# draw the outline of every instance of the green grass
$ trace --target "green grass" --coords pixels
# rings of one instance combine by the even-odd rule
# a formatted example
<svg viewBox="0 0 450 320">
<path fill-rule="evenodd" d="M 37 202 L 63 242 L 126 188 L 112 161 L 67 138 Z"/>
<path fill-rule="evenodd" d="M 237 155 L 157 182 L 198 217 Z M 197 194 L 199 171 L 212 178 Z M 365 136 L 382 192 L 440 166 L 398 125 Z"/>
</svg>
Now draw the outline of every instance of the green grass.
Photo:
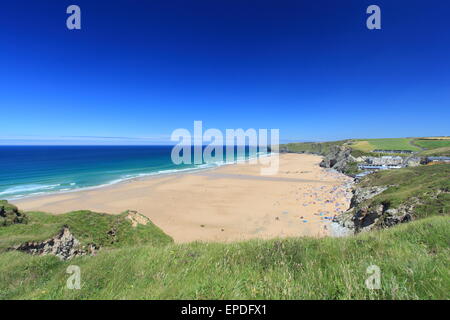
<svg viewBox="0 0 450 320">
<path fill-rule="evenodd" d="M 358 140 L 351 146 L 356 150 L 358 150 L 366 152 L 370 152 L 376 149 L 387 150 L 401 150 L 418 151 L 422 150 L 420 148 L 410 143 L 414 139 L 406 138 L 387 138 L 385 139 L 374 139 Z"/>
<path fill-rule="evenodd" d="M 105 248 L 115 248 L 127 246 L 139 245 L 144 243 L 157 245 L 166 244 L 174 241 L 150 221 L 147 225 L 139 225 L 134 228 L 129 220 L 125 218 L 126 212 L 120 215 L 112 215 L 92 212 L 90 211 L 77 211 L 64 214 L 56 215 L 40 212 L 27 212 L 28 224 L 16 224 L 6 227 L 0 227 L 0 253 L 13 245 L 29 241 L 42 241 L 50 238 L 58 233 L 64 225 L 67 225 L 76 238 L 83 244 L 95 243 Z M 115 238 L 108 233 L 111 229 L 115 229 Z"/>
<path fill-rule="evenodd" d="M 322 155 L 327 154 L 332 146 L 338 145 L 342 146 L 343 145 L 351 147 L 353 157 L 366 156 L 377 156 L 371 152 L 376 149 L 389 150 L 398 150 L 421 151 L 420 147 L 416 146 L 412 144 L 413 139 L 407 138 L 388 138 L 386 139 L 367 139 L 345 140 L 329 142 L 316 143 L 312 142 L 298 143 L 292 143 L 280 145 L 280 149 L 289 152 L 301 152 L 314 153 Z"/>
<path fill-rule="evenodd" d="M 414 144 L 426 149 L 430 149 L 443 148 L 445 147 L 450 148 L 450 140 L 433 140 L 425 139 L 427 140 L 416 139 L 415 141 L 414 139 Z"/>
<path fill-rule="evenodd" d="M 436 199 L 432 197 L 438 193 L 445 198 L 449 198 L 449 202 L 444 206 L 439 206 L 450 210 L 450 164 L 440 164 L 438 165 L 412 167 L 393 170 L 379 171 L 364 178 L 360 184 L 361 187 L 384 186 L 390 186 L 387 190 L 375 198 L 379 202 L 389 202 L 395 207 L 413 197 L 423 198 L 425 202 L 428 197 L 430 202 L 436 202 Z"/>
<path fill-rule="evenodd" d="M 435 140 L 422 138 L 385 138 L 383 139 L 365 139 L 345 140 L 329 142 L 316 143 L 312 142 L 298 143 L 292 143 L 280 145 L 280 150 L 284 150 L 290 152 L 306 152 L 319 154 L 323 155 L 329 152 L 331 146 L 336 145 L 344 145 L 352 147 L 352 154 L 354 157 L 363 156 L 377 156 L 371 152 L 376 149 L 385 150 L 404 150 L 417 152 L 422 151 L 421 155 L 448 155 L 448 149 L 441 149 L 444 148 L 450 148 L 450 139 Z M 435 149 L 436 153 L 431 152 L 427 154 L 422 149 L 430 150 Z M 404 154 L 399 154 L 400 156 L 404 156 Z"/>
<path fill-rule="evenodd" d="M 151 223 L 133 228 L 125 213 L 116 216 L 86 211 L 79 211 L 58 215 L 27 211 L 28 223 L 0 227 L 0 299 L 450 299 L 450 275 L 448 265 L 450 258 L 450 165 L 443 164 L 377 172 L 362 179 L 361 186 L 391 186 L 386 191 L 367 201 L 389 203 L 393 208 L 416 196 L 422 202 L 414 211 L 414 221 L 345 238 L 296 238 L 246 241 L 226 244 L 197 242 L 185 244 L 176 244 L 156 226 Z M 102 246 L 97 256 L 77 257 L 69 261 L 61 261 L 55 256 L 32 256 L 23 252 L 7 251 L 8 247 L 28 241 L 45 240 L 55 235 L 63 225 L 68 225 L 73 234 L 84 244 L 92 242 Z M 365 287 L 366 268 L 374 264 L 381 268 L 381 290 L 370 290 Z M 70 290 L 66 288 L 67 275 L 66 270 L 69 265 L 78 265 L 81 270 L 81 290 Z M 113 227 L 116 231 L 116 239 L 112 240 L 108 233 Z"/>
<path fill-rule="evenodd" d="M 11 225 L 17 223 L 26 223 L 28 219 L 26 215 L 19 211 L 17 207 L 9 203 L 5 200 L 0 200 L 0 227 L 2 226 L 6 226 Z"/>
<path fill-rule="evenodd" d="M 101 252 L 96 257 L 81 257 L 65 262 L 51 256 L 39 257 L 17 252 L 0 253 L 0 297 L 4 299 L 450 299 L 450 281 L 448 273 L 450 221 L 448 217 L 433 217 L 402 225 L 386 230 L 344 238 L 315 239 L 311 238 L 293 238 L 281 240 L 258 240 L 227 244 L 209 243 L 174 244 L 162 246 L 146 245 L 120 248 Z M 366 268 L 374 263 L 381 268 L 381 290 L 368 290 L 363 283 L 367 277 Z M 81 270 L 81 290 L 70 290 L 66 288 L 67 275 L 66 268 L 70 265 L 78 265 Z"/>
<path fill-rule="evenodd" d="M 440 148 L 439 148 L 428 150 L 423 151 L 418 155 L 423 156 L 450 156 L 450 147 L 442 147 Z"/>
<path fill-rule="evenodd" d="M 450 215 L 450 164 L 439 164 L 441 165 L 422 166 L 405 168 L 396 170 L 380 171 L 366 177 L 361 181 L 360 186 L 364 187 L 377 186 L 390 186 L 386 191 L 364 203 L 364 205 L 375 205 L 382 203 L 396 209 L 400 205 L 405 203 L 413 198 L 419 199 L 421 204 L 415 209 L 415 218 L 421 218 L 436 215 Z"/>
<path fill-rule="evenodd" d="M 394 170 L 379 171 L 364 178 L 360 184 L 361 187 L 380 186 L 389 186 L 389 188 L 381 194 L 371 200 L 372 202 L 381 203 L 388 203 L 394 208 L 405 202 L 406 200 L 414 197 L 422 199 L 423 203 L 435 204 L 436 210 L 430 211 L 430 215 L 440 214 L 444 213 L 449 214 L 450 210 L 450 164 L 439 164 L 441 165 L 424 166 L 405 168 Z M 443 202 L 439 202 L 440 198 Z"/>
</svg>

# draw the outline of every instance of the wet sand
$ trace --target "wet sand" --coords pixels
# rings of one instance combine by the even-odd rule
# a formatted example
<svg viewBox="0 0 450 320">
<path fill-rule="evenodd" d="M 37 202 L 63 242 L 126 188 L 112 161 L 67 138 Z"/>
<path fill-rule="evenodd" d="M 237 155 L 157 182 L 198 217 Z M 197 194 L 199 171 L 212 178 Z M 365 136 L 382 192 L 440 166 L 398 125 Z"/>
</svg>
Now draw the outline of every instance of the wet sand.
<svg viewBox="0 0 450 320">
<path fill-rule="evenodd" d="M 140 178 L 101 188 L 41 196 L 13 201 L 20 208 L 27 211 L 44 211 L 57 214 L 75 210 L 87 209 L 99 212 L 117 214 L 126 210 L 136 210 L 149 218 L 177 242 L 206 241 L 228 242 L 254 238 L 269 238 L 295 236 L 312 236 L 319 237 L 329 235 L 331 218 L 336 214 L 347 209 L 349 204 L 351 177 L 318 167 L 321 160 L 319 156 L 303 154 L 281 154 L 280 159 L 280 168 L 278 174 L 267 176 L 260 175 L 261 164 L 251 164 L 247 163 L 224 166 L 212 170 L 180 173 L 164 176 Z"/>
</svg>

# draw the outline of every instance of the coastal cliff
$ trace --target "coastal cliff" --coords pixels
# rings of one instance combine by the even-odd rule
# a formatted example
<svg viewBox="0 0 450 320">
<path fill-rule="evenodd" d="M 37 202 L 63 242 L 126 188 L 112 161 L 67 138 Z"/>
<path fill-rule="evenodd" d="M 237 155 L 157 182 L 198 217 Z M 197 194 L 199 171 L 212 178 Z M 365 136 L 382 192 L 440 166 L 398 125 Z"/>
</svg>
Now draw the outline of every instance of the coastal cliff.
<svg viewBox="0 0 450 320">
<path fill-rule="evenodd" d="M 94 256 L 100 251 L 107 251 L 113 248 L 130 247 L 142 245 L 165 245 L 173 242 L 172 238 L 166 234 L 146 217 L 138 212 L 129 210 L 117 215 L 113 215 L 85 210 L 81 210 L 62 214 L 54 215 L 42 212 L 27 212 L 27 223 L 19 223 L 15 226 L 9 225 L 0 225 L 0 252 L 20 252 L 36 256 L 55 256 L 62 260 L 69 260 L 76 257 L 85 256 Z M 20 213 L 20 217 L 25 216 L 17 208 L 3 200 L 1 204 L 15 209 L 16 214 Z"/>
<path fill-rule="evenodd" d="M 319 166 L 326 168 L 330 168 L 353 177 L 358 171 L 356 159 L 352 154 L 352 148 L 348 145 L 349 141 L 345 140 L 341 141 L 316 143 L 293 143 L 282 145 L 280 147 L 280 152 L 285 153 L 300 153 L 320 155 L 323 159 Z"/>
<path fill-rule="evenodd" d="M 434 215 L 450 215 L 450 165 L 433 165 L 378 172 L 364 178 L 360 183 L 355 185 L 349 210 L 335 217 L 334 222 L 354 233 L 358 233 L 375 229 L 381 229 L 402 223 Z"/>
<path fill-rule="evenodd" d="M 351 155 L 352 149 L 348 147 L 336 145 L 337 146 L 332 146 L 327 154 L 325 154 L 320 166 L 326 168 L 331 168 L 348 175 L 352 175 L 355 171 L 356 167 L 356 159 Z"/>
<path fill-rule="evenodd" d="M 133 227 L 134 214 L 128 219 L 125 214 L 120 217 L 83 211 L 79 211 L 56 216 L 39 212 L 29 212 L 29 224 L 0 227 L 0 293 L 2 299 L 224 299 L 374 299 L 448 299 L 448 238 L 449 222 L 448 217 L 430 217 L 374 233 L 364 233 L 339 239 L 300 237 L 254 241 L 240 241 L 231 243 L 195 242 L 181 245 L 173 243 L 170 238 L 149 222 Z M 376 264 L 383 272 L 383 279 L 391 279 L 383 283 L 379 290 L 369 291 L 362 284 L 367 277 L 366 269 L 369 264 Z M 79 266 L 81 273 L 81 290 L 67 290 L 69 265 Z M 87 244 L 93 242 L 101 246 L 98 254 L 75 254 L 74 244 Z M 39 244 L 41 240 L 46 250 L 24 245 L 23 250 L 4 250 L 14 244 L 25 241 Z M 71 230 L 63 229 L 59 234 L 61 223 L 67 224 Z M 57 247 L 46 240 L 52 240 L 56 232 Z M 329 281 L 326 279 L 346 279 L 345 285 L 340 281 Z"/>
<path fill-rule="evenodd" d="M 417 164 L 408 164 L 404 168 L 392 170 L 384 170 L 371 174 L 354 184 L 353 189 L 353 195 L 349 209 L 345 212 L 333 218 L 332 234 L 338 236 L 378 229 L 382 229 L 406 222 L 434 215 L 450 215 L 450 165 L 417 166 Z M 319 165 L 324 168 L 330 168 L 353 177 L 358 173 L 358 164 L 363 157 L 376 156 L 368 151 L 364 152 L 354 148 L 360 141 L 344 140 L 340 141 L 319 143 L 292 143 L 280 146 L 280 151 L 292 153 L 308 153 L 320 155 L 324 158 Z M 391 160 L 378 157 L 377 160 Z"/>
<path fill-rule="evenodd" d="M 120 299 L 146 298 L 151 299 L 235 299 L 243 297 L 249 299 L 363 299 L 367 298 L 392 299 L 449 299 L 447 278 L 449 254 L 448 246 L 450 195 L 450 165 L 434 165 L 383 171 L 363 178 L 354 191 L 350 210 L 335 220 L 348 225 L 357 235 L 337 239 L 305 237 L 294 237 L 256 241 L 240 241 L 231 243 L 199 242 L 178 244 L 146 218 L 133 211 L 124 212 L 118 216 L 82 210 L 55 215 L 40 212 L 26 212 L 29 222 L 0 227 L 0 292 L 3 299 Z M 377 265 L 383 272 L 383 279 L 392 279 L 375 292 L 367 290 L 361 283 L 367 278 L 366 269 L 369 264 Z M 82 290 L 66 290 L 68 259 L 71 264 L 79 266 L 82 271 Z M 346 279 L 345 286 L 339 281 L 324 281 L 324 279 Z"/>
</svg>

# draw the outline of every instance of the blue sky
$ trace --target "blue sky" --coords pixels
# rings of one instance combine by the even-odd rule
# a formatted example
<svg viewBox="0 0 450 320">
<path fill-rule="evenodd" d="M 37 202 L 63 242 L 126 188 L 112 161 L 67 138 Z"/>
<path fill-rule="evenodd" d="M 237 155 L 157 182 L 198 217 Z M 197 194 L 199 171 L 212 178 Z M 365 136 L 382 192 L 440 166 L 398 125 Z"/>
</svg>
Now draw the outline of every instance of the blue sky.
<svg viewBox="0 0 450 320">
<path fill-rule="evenodd" d="M 175 128 L 192 129 L 194 120 L 202 120 L 206 128 L 279 128 L 282 140 L 320 141 L 336 139 L 442 135 L 450 135 L 450 2 L 442 0 L 372 1 L 299 0 L 291 1 L 204 0 L 120 1 L 49 0 L 29 1 L 16 0 L 2 3 L 0 14 L 0 109 L 2 116 L 0 144 L 132 144 L 165 143 Z M 70 31 L 66 28 L 66 7 L 71 4 L 80 5 L 82 13 L 82 30 Z M 366 8 L 372 4 L 380 5 L 382 12 L 382 31 L 366 29 Z"/>
</svg>

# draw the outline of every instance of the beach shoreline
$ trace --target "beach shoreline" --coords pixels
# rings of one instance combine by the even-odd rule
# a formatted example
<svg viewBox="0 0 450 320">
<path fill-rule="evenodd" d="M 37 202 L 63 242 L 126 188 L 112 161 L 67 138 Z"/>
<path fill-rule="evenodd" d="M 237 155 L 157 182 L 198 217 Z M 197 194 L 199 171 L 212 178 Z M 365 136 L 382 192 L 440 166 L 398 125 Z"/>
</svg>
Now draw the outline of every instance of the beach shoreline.
<svg viewBox="0 0 450 320">
<path fill-rule="evenodd" d="M 240 158 L 230 162 L 222 161 L 213 161 L 196 165 L 189 167 L 175 165 L 171 168 L 153 168 L 150 172 L 148 169 L 149 163 L 144 164 L 140 169 L 141 172 L 137 173 L 119 174 L 116 176 L 109 177 L 110 179 L 99 183 L 91 182 L 86 184 L 86 181 L 79 183 L 72 180 L 55 180 L 49 183 L 40 183 L 34 180 L 23 183 L 23 179 L 24 175 L 22 173 L 22 180 L 18 185 L 14 185 L 14 181 L 8 183 L 3 191 L 0 184 L 0 199 L 4 199 L 12 202 L 38 198 L 53 195 L 97 189 L 136 180 L 157 177 L 155 178 L 178 174 L 189 173 L 215 169 L 225 166 L 239 164 L 270 157 L 271 153 L 265 153 L 259 152 L 251 156 L 248 155 L 244 158 Z M 95 175 L 101 175 L 105 172 L 98 171 Z M 43 168 L 41 172 L 45 172 L 50 168 Z M 39 168 L 34 172 L 28 173 L 32 175 L 38 172 Z M 54 175 L 46 178 L 55 179 Z M 152 155 L 146 155 L 147 159 Z M 27 191 L 33 191 L 28 194 Z M 81 163 L 80 166 L 86 165 Z M 63 185 L 63 188 L 58 188 Z"/>
<path fill-rule="evenodd" d="M 127 210 L 135 210 L 148 217 L 165 232 L 174 238 L 175 242 L 209 241 L 226 242 L 258 238 L 270 238 L 296 236 L 322 237 L 330 234 L 329 226 L 334 215 L 347 209 L 351 196 L 349 188 L 352 179 L 342 174 L 319 167 L 321 156 L 305 154 L 280 154 L 280 171 L 272 176 L 260 176 L 261 165 L 247 162 L 236 164 L 228 164 L 216 167 L 159 175 L 137 177 L 104 186 L 55 194 L 40 195 L 11 201 L 21 209 L 27 211 L 43 211 L 57 214 L 77 210 L 89 210 L 114 214 L 118 214 Z"/>
</svg>

